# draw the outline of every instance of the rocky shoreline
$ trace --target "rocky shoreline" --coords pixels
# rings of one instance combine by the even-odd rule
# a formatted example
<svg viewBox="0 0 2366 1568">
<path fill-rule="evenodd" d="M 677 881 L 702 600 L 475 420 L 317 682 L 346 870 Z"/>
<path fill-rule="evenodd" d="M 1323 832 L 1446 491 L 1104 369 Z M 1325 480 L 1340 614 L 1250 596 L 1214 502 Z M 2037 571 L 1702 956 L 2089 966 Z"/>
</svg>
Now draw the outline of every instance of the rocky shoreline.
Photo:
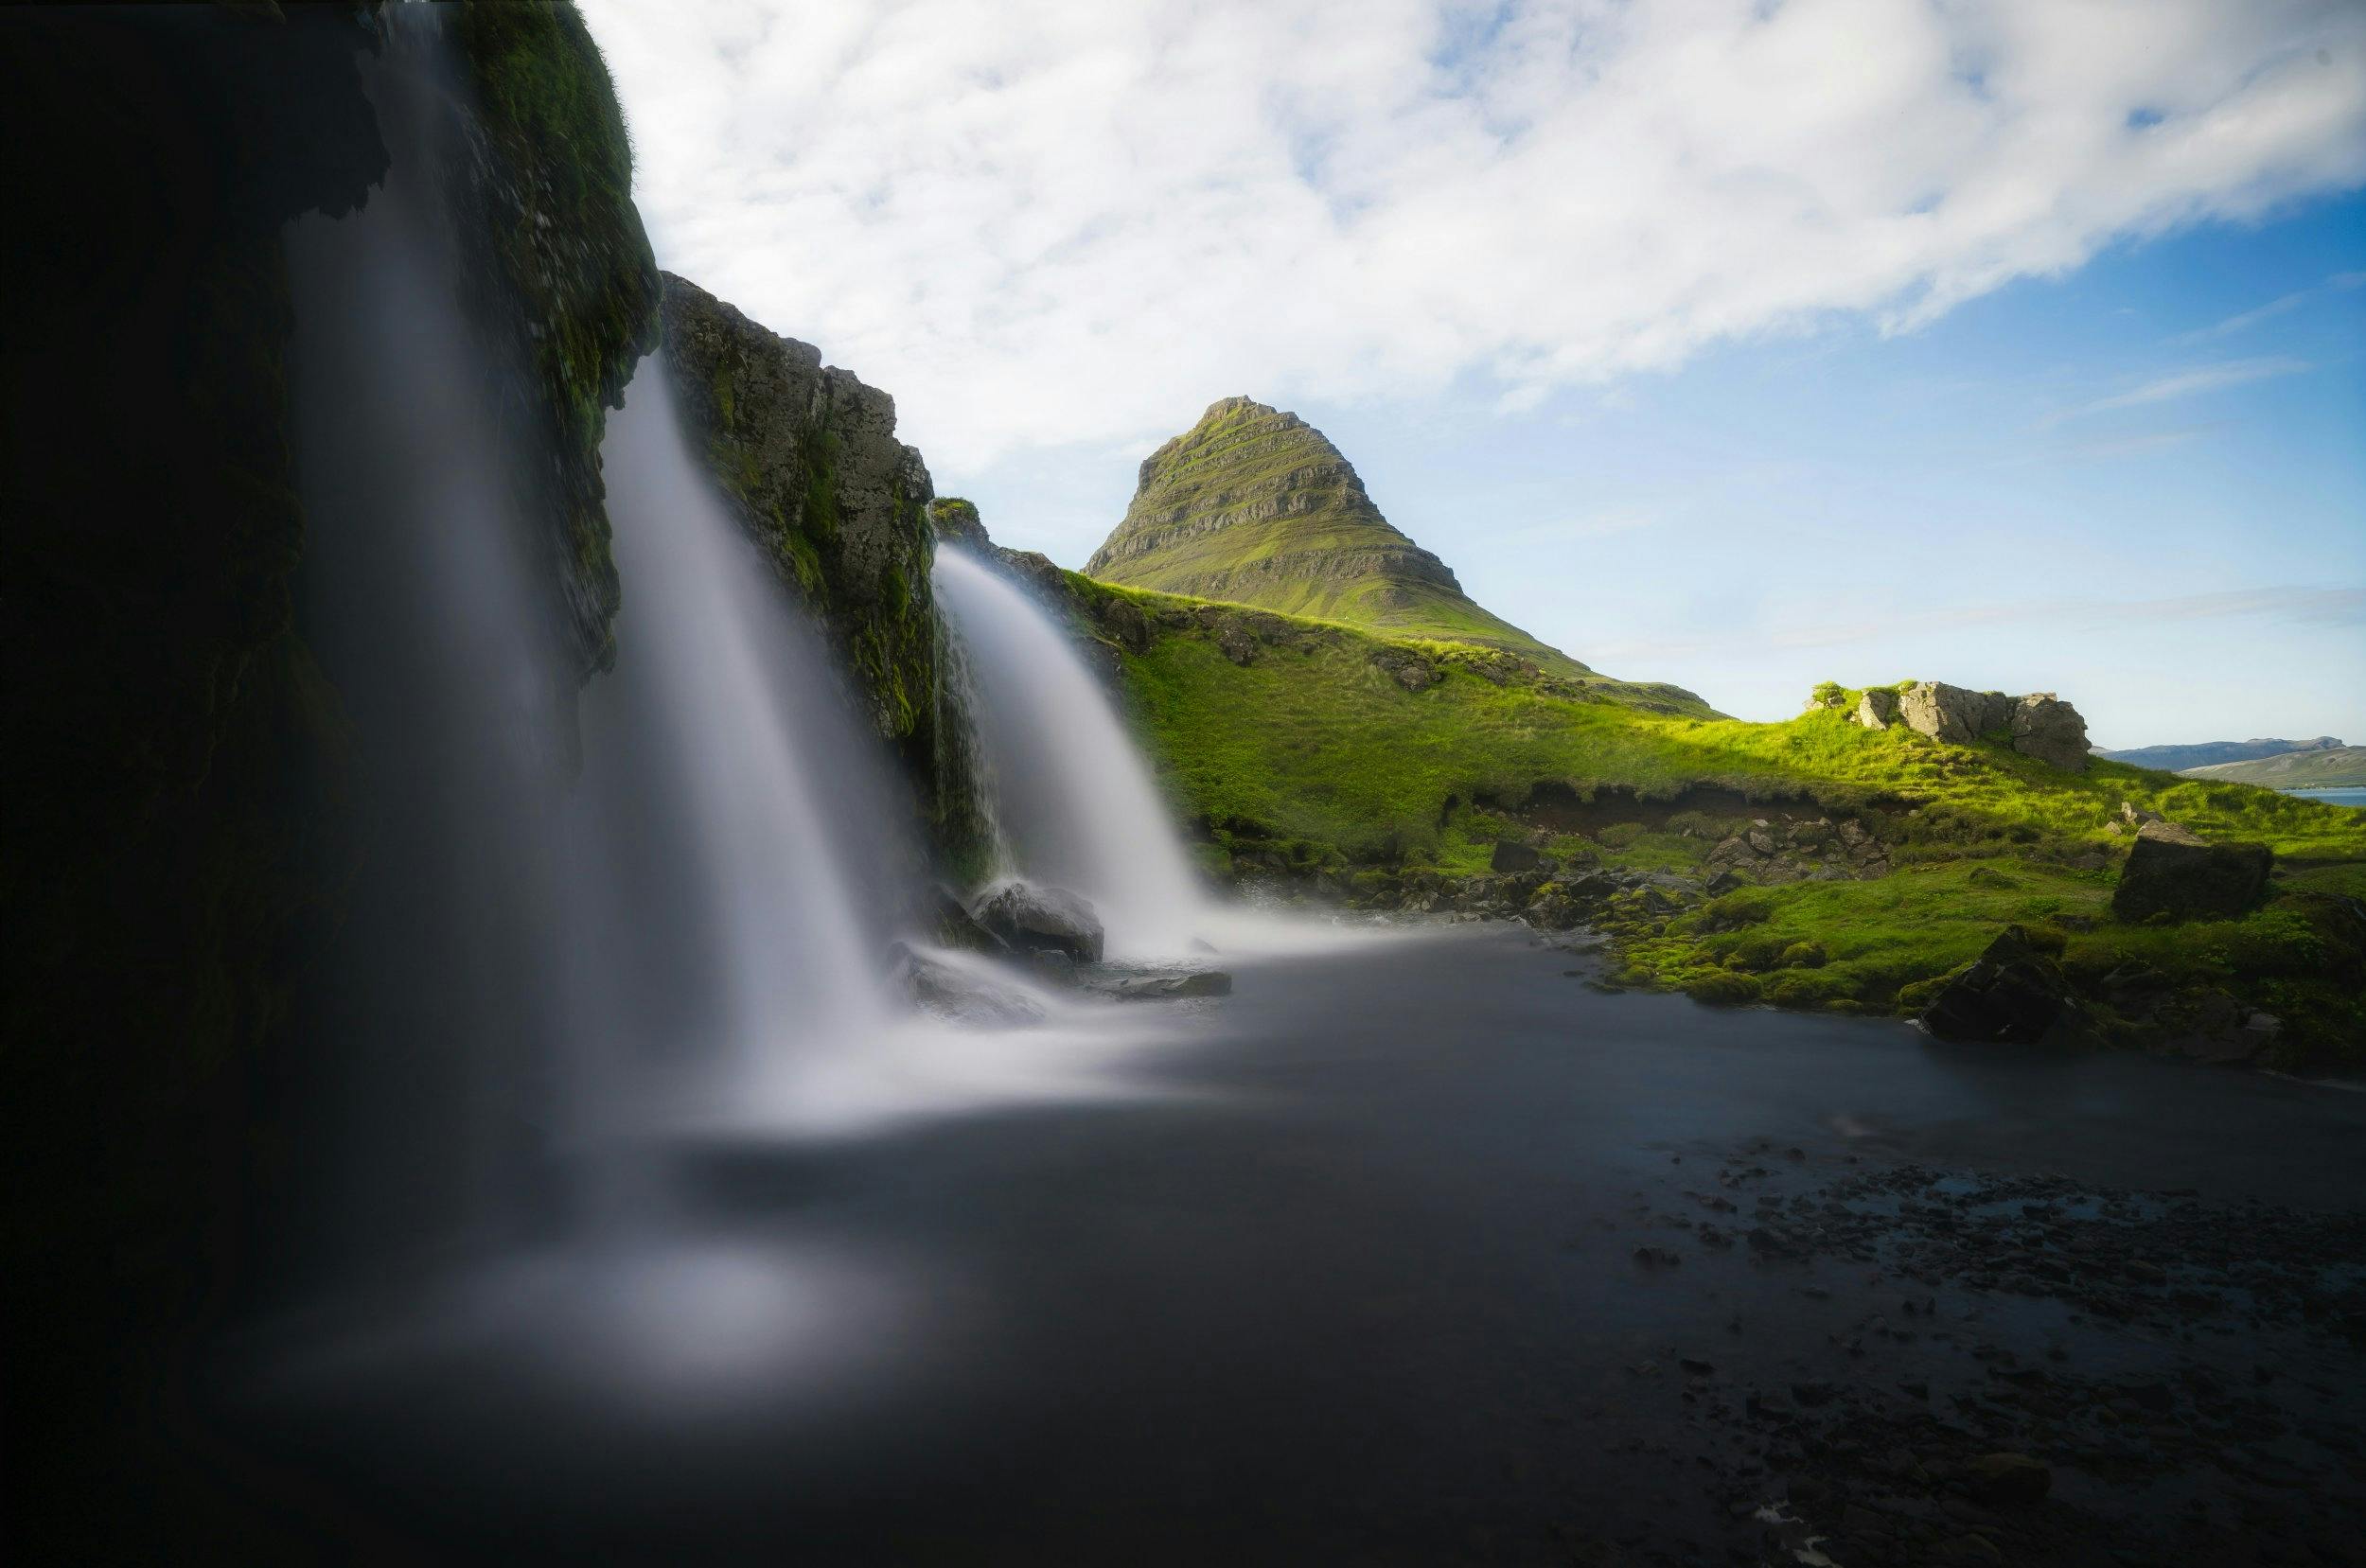
<svg viewBox="0 0 2366 1568">
<path fill-rule="evenodd" d="M 1675 1400 L 1684 1411 L 1678 1438 L 1632 1440 L 1712 1474 L 1706 1489 L 1724 1510 L 1727 1560 L 1842 1565 L 2356 1562 L 2359 1508 L 2366 1504 L 2366 1431 L 2354 1395 L 2366 1365 L 2366 1215 L 2250 1203 L 2206 1203 L 2191 1192 L 2142 1192 L 1909 1163 L 1880 1169 L 1758 1140 L 1722 1152 L 1671 1201 L 1642 1205 L 1632 1265 L 1650 1274 L 1741 1260 L 1752 1272 L 1790 1277 L 1801 1317 L 1768 1331 L 1735 1314 L 1722 1343 L 1679 1343 L 1629 1371 L 1633 1400 Z M 1709 1561 L 1693 1549 L 1640 1538 L 1573 1542 L 1577 1562 Z"/>
</svg>

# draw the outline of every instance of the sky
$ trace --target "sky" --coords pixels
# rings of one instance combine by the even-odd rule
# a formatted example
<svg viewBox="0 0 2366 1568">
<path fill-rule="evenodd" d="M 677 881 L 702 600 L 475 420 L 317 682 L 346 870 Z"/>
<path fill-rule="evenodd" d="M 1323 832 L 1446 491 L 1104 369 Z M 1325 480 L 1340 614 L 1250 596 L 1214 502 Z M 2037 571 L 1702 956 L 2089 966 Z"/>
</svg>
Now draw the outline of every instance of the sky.
<svg viewBox="0 0 2366 1568">
<path fill-rule="evenodd" d="M 1241 393 L 1299 413 L 1341 447 L 1392 522 L 1448 561 L 1478 602 L 1611 675 L 1680 682 L 1741 717 L 1787 717 L 1815 682 L 1926 678 L 2070 697 L 2102 746 L 2366 731 L 2366 9 L 2345 0 L 1511 0 L 778 3 L 583 0 L 633 129 L 637 197 L 662 262 L 892 394 L 942 493 L 971 496 L 998 540 L 1078 566 L 1123 513 L 1140 459 L 1218 397 Z"/>
</svg>

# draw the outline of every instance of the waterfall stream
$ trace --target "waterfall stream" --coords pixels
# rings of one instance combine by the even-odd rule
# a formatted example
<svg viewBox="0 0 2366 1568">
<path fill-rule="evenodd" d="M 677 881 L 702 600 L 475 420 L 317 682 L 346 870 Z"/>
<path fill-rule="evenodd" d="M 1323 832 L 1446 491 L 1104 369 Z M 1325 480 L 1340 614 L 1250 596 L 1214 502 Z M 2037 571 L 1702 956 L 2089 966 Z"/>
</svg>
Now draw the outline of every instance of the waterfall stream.
<svg viewBox="0 0 2366 1568">
<path fill-rule="evenodd" d="M 681 439 L 662 369 L 650 361 L 634 379 L 603 441 L 615 553 L 627 589 L 616 669 L 589 687 L 584 699 L 585 765 L 572 817 L 580 1015 L 573 1033 L 635 1058 L 667 1054 L 731 1094 L 811 1052 L 853 1049 L 889 1024 L 892 1009 L 884 982 L 890 917 L 882 898 L 919 860 L 878 806 L 895 789 L 832 677 L 821 641 L 720 502 Z M 632 1062 L 612 1053 L 600 1066 L 629 1073 Z"/>
<path fill-rule="evenodd" d="M 775 1239 L 712 1236 L 684 1173 L 703 1159 L 999 1103 L 1140 1095 L 1141 1047 L 1171 1031 L 1160 1011 L 1044 987 L 1006 961 L 931 948 L 910 930 L 927 863 L 908 786 L 853 707 L 818 628 L 722 502 L 680 430 L 662 361 L 646 361 L 608 423 L 602 461 L 622 595 L 613 667 L 583 681 L 558 587 L 559 550 L 533 479 L 548 463 L 516 413 L 519 371 L 474 326 L 450 193 L 466 150 L 465 96 L 433 8 L 397 8 L 365 79 L 393 158 L 387 182 L 360 211 L 290 226 L 293 442 L 308 526 L 296 616 L 328 717 L 352 750 L 354 869 L 335 920 L 321 921 L 303 1011 L 305 1081 L 274 1087 L 303 1108 L 302 1190 L 274 1226 L 274 1303 L 296 1313 L 256 1344 L 301 1356 L 421 1327 L 506 1325 L 552 1353 L 730 1383 L 742 1368 L 690 1355 L 762 1317 L 765 1345 L 827 1360 L 820 1330 L 781 1317 L 779 1304 L 842 1274 L 828 1248 L 786 1263 Z M 1181 954 L 1204 903 L 1147 770 L 1062 633 L 998 576 L 949 555 L 935 577 L 965 643 L 946 668 L 968 668 L 1012 857 L 1096 900 L 1120 954 Z M 991 997 L 990 1022 L 945 1002 L 946 986 Z"/>
<path fill-rule="evenodd" d="M 1172 958 L 1187 953 L 1208 919 L 1208 903 L 1176 833 L 1170 809 L 1118 714 L 1064 631 L 1015 583 L 956 548 L 940 547 L 932 579 L 939 605 L 962 645 L 994 819 L 1011 869 L 1028 879 L 1065 887 L 1091 899 L 1104 922 L 1111 953 L 1134 959 Z"/>
</svg>

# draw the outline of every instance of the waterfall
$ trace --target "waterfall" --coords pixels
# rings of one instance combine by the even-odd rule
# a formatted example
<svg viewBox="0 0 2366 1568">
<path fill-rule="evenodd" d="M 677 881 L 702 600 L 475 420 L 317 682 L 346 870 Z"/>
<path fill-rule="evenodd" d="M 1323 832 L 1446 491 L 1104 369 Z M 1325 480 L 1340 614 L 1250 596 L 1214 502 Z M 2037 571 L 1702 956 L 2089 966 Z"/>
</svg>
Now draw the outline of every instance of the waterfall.
<svg viewBox="0 0 2366 1568">
<path fill-rule="evenodd" d="M 671 1055 L 728 1094 L 782 1075 L 804 1053 L 853 1048 L 886 1026 L 892 1011 L 883 979 L 889 911 L 874 901 L 918 859 L 877 805 L 895 789 L 832 677 L 820 639 L 728 513 L 684 445 L 662 370 L 651 362 L 634 379 L 603 441 L 615 552 L 626 590 L 616 669 L 585 696 L 585 771 L 574 816 L 580 996 L 588 1002 L 575 1032 L 643 1057 Z"/>
<path fill-rule="evenodd" d="M 365 78 L 394 160 L 386 185 L 358 213 L 304 219 L 289 229 L 293 441 L 308 525 L 298 620 L 356 752 L 358 861 L 341 922 L 325 933 L 305 1024 L 316 1080 L 287 1086 L 317 1145 L 291 1253 L 330 1268 L 467 1236 L 487 1244 L 574 1216 L 613 1184 L 600 1154 L 701 1107 L 782 1103 L 819 1059 L 857 1056 L 899 1022 L 887 981 L 889 939 L 922 856 L 881 749 L 855 718 L 814 628 L 721 505 L 680 437 L 662 369 L 644 365 L 602 449 L 623 599 L 614 668 L 582 685 L 565 632 L 550 522 L 526 482 L 545 461 L 515 417 L 516 374 L 473 328 L 448 191 L 466 145 L 447 42 L 433 8 L 400 8 Z"/>
<path fill-rule="evenodd" d="M 969 706 L 980 735 L 993 817 L 1012 870 L 1028 878 L 1068 888 L 1092 900 L 1104 923 L 1111 953 L 1131 958 L 1175 957 L 1188 951 L 1208 919 L 1208 904 L 1161 794 L 1119 715 L 1064 631 L 1016 584 L 955 547 L 939 548 L 932 579 L 939 605 L 962 646 L 962 664 L 973 682 Z"/>
<path fill-rule="evenodd" d="M 553 824 L 568 784 L 574 674 L 558 621 L 547 521 L 521 509 L 520 477 L 533 461 L 503 414 L 509 391 L 462 308 L 460 250 L 445 196 L 463 136 L 440 16 L 431 8 L 397 8 L 383 54 L 364 63 L 364 79 L 394 161 L 384 185 L 355 214 L 297 220 L 285 237 L 294 328 L 289 344 L 292 449 L 307 525 L 296 620 L 351 748 L 353 871 L 306 997 L 307 1081 L 284 1088 L 316 1144 L 291 1249 L 308 1256 L 390 1254 L 519 1217 L 548 1121 L 537 1096 L 559 1033 L 562 953 L 547 927 L 560 875 Z"/>
</svg>

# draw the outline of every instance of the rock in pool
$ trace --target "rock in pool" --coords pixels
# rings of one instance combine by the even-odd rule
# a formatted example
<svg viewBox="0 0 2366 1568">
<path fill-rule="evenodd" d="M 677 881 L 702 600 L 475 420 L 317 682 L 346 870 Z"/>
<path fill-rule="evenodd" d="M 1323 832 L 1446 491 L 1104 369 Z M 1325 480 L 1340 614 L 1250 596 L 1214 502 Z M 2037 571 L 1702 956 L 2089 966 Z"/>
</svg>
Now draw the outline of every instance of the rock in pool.
<svg viewBox="0 0 2366 1568">
<path fill-rule="evenodd" d="M 1020 952 L 1056 951 L 1078 962 L 1099 962 L 1104 953 L 1104 931 L 1090 903 L 1065 890 L 1011 880 L 987 890 L 969 911 L 981 927 Z"/>
</svg>

